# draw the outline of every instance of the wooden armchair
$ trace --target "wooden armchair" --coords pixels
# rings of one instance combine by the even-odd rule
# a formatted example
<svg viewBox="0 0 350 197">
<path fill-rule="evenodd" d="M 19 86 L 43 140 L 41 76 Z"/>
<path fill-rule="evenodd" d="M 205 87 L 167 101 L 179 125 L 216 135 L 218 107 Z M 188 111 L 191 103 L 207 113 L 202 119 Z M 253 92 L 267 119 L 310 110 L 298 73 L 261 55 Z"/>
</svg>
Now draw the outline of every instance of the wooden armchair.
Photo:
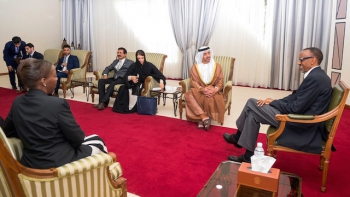
<svg viewBox="0 0 350 197">
<path fill-rule="evenodd" d="M 84 196 L 98 197 L 102 196 L 107 197 L 127 197 L 126 180 L 122 177 L 122 169 L 118 161 L 116 163 L 116 155 L 113 153 L 106 154 L 102 153 L 87 157 L 71 163 L 69 163 L 57 168 L 45 169 L 34 169 L 25 167 L 19 163 L 15 153 L 17 152 L 17 156 L 21 156 L 22 145 L 19 139 L 6 138 L 3 132 L 0 128 L 0 189 L 0 196 L 13 197 L 35 197 L 40 196 L 51 197 Z"/>
<path fill-rule="evenodd" d="M 163 73 L 164 66 L 165 60 L 167 57 L 167 55 L 158 53 L 145 53 L 147 61 L 152 63 Z M 153 77 L 149 76 L 145 79 L 144 86 L 144 88 L 141 94 L 141 96 L 145 96 L 150 97 L 150 90 L 154 87 L 160 86 L 159 85 L 159 84 Z M 94 71 L 95 79 L 92 83 L 91 91 L 92 102 L 94 102 L 94 94 L 98 94 L 98 80 L 102 78 L 102 74 L 103 70 L 99 70 L 101 71 Z M 119 89 L 122 84 L 118 84 L 114 86 L 114 91 L 112 97 L 116 98 Z M 128 52 L 126 58 L 135 61 L 135 53 L 137 52 Z M 112 71 L 108 73 L 108 78 L 112 78 L 114 74 L 114 71 Z M 107 89 L 108 85 L 106 85 Z"/>
<path fill-rule="evenodd" d="M 44 60 L 46 60 L 50 62 L 55 66 L 57 66 L 59 59 L 62 55 L 63 51 L 60 49 L 46 49 L 44 53 Z"/>
<path fill-rule="evenodd" d="M 308 115 L 286 114 L 280 114 L 276 115 L 276 120 L 281 121 L 279 128 L 277 129 L 271 126 L 268 128 L 267 135 L 267 143 L 268 147 L 267 150 L 269 156 L 276 156 L 277 151 L 283 151 L 297 153 L 308 154 L 315 155 L 315 154 L 299 151 L 286 147 L 279 145 L 277 139 L 282 133 L 284 129 L 287 122 L 303 123 L 307 124 L 314 123 L 325 122 L 326 129 L 329 133 L 327 141 L 323 143 L 322 147 L 322 151 L 320 155 L 320 162 L 319 169 L 323 171 L 322 174 L 322 182 L 321 191 L 325 193 L 326 187 L 326 183 L 331 149 L 335 135 L 349 92 L 349 88 L 344 82 L 340 81 L 339 83 L 334 86 L 330 103 L 328 108 L 328 112 L 324 114 L 320 115 Z"/>
<path fill-rule="evenodd" d="M 74 55 L 78 57 L 79 61 L 79 68 L 71 69 L 68 73 L 68 74 L 67 78 L 61 78 L 60 85 L 60 89 L 64 90 L 63 91 L 64 98 L 66 98 L 66 92 L 68 89 L 69 88 L 74 88 L 74 86 L 72 86 L 71 81 L 73 79 L 85 79 L 86 81 L 86 73 L 90 58 L 91 54 L 91 52 L 87 50 L 72 50 L 70 55 Z M 85 94 L 85 88 L 84 86 L 83 91 Z"/>
<path fill-rule="evenodd" d="M 223 87 L 223 93 L 225 104 L 225 110 L 229 111 L 228 112 L 228 115 L 230 115 L 231 106 L 232 94 L 233 74 L 233 73 L 235 58 L 224 56 L 214 56 L 214 60 L 221 65 L 223 74 Z M 189 78 L 181 81 L 179 83 L 182 87 L 182 92 L 179 101 L 179 109 L 180 119 L 182 119 L 182 113 L 186 106 L 185 98 L 184 96 L 186 92 L 190 89 L 190 80 Z M 195 121 L 193 120 L 188 120 L 191 121 Z"/>
</svg>

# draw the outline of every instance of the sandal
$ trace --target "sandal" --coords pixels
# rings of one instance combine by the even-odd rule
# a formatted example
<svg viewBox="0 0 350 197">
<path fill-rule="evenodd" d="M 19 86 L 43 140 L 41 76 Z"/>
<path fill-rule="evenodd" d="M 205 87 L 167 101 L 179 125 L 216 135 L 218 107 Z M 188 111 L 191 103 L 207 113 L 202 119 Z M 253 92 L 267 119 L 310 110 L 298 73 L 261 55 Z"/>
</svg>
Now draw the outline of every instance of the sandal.
<svg viewBox="0 0 350 197">
<path fill-rule="evenodd" d="M 197 127 L 197 129 L 204 129 L 203 121 L 199 121 Z"/>
<path fill-rule="evenodd" d="M 205 130 L 208 131 L 210 127 L 211 123 L 211 117 L 210 117 L 207 119 L 203 120 L 203 125 Z"/>
</svg>

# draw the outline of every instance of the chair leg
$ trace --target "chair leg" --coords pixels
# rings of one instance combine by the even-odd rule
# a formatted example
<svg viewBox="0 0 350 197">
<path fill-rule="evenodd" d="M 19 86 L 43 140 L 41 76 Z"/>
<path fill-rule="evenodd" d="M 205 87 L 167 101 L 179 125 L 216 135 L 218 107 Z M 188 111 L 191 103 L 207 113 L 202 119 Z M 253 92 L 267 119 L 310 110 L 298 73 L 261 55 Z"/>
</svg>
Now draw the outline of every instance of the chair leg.
<svg viewBox="0 0 350 197">
<path fill-rule="evenodd" d="M 230 101 L 228 108 L 228 115 L 230 115 L 231 107 L 231 103 Z"/>
<path fill-rule="evenodd" d="M 94 92 L 91 92 L 92 103 L 94 103 Z"/>
<path fill-rule="evenodd" d="M 319 170 L 323 170 L 324 166 L 322 165 L 324 165 L 324 161 L 325 161 L 324 157 L 321 155 L 320 157 Z"/>
<path fill-rule="evenodd" d="M 63 82 L 62 87 L 64 98 L 66 98 L 66 84 L 64 83 Z"/>
<path fill-rule="evenodd" d="M 182 102 L 181 97 L 178 102 L 179 114 L 179 118 L 182 119 L 182 115 L 183 109 L 182 104 L 183 100 Z"/>
<path fill-rule="evenodd" d="M 326 183 L 328 171 L 329 161 L 329 159 L 325 159 L 324 162 L 323 166 L 322 181 L 321 191 L 324 192 L 326 191 Z"/>
<path fill-rule="evenodd" d="M 85 93 L 85 87 L 87 86 L 83 85 L 83 93 Z"/>
</svg>

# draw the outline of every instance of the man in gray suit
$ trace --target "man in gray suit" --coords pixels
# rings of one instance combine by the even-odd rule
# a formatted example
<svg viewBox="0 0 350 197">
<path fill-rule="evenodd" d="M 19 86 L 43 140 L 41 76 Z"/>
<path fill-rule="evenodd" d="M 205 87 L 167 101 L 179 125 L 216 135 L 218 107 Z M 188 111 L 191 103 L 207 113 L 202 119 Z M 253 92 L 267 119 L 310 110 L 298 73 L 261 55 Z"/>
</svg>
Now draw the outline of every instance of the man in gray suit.
<svg viewBox="0 0 350 197">
<path fill-rule="evenodd" d="M 304 73 L 304 79 L 297 90 L 285 98 L 275 100 L 270 98 L 258 100 L 252 98 L 248 100 L 241 114 L 237 119 L 236 124 L 238 129 L 237 133 L 232 135 L 225 133 L 223 136 L 226 142 L 233 144 L 236 148 L 246 148 L 245 154 L 240 156 L 229 156 L 227 159 L 238 162 L 249 162 L 255 148 L 259 132 L 260 124 L 269 124 L 278 127 L 280 123 L 275 118 L 275 114 L 296 114 L 319 115 L 326 112 L 330 101 L 332 92 L 331 81 L 329 77 L 319 66 L 323 58 L 323 53 L 317 48 L 311 47 L 302 50 L 299 55 L 298 65 L 300 66 L 300 70 Z M 320 154 L 322 150 L 322 141 L 326 141 L 328 137 L 326 129 L 323 122 L 315 124 L 310 124 L 288 123 L 282 135 L 277 138 L 278 144 L 284 146 L 297 150 L 312 153 Z"/>
<path fill-rule="evenodd" d="M 108 106 L 110 96 L 112 95 L 114 90 L 114 86 L 117 84 L 123 84 L 124 82 L 123 78 L 126 72 L 131 64 L 134 63 L 132 60 L 126 59 L 127 51 L 125 48 L 121 47 L 118 50 L 117 55 L 118 59 L 113 61 L 110 65 L 106 67 L 102 74 L 103 78 L 98 80 L 99 102 L 99 103 L 94 105 L 94 108 L 98 108 L 99 110 L 103 110 L 107 106 Z M 114 70 L 114 74 L 113 78 L 107 78 L 107 74 L 112 70 Z M 109 84 L 109 85 L 106 91 L 105 89 L 105 84 Z"/>
</svg>

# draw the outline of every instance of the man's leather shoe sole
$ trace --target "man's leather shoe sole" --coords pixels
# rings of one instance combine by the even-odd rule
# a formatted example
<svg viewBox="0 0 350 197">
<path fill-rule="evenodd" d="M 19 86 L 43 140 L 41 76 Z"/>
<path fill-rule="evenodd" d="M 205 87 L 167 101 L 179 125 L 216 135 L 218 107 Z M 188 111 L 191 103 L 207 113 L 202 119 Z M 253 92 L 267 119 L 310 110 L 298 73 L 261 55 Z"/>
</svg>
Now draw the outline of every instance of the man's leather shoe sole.
<svg viewBox="0 0 350 197">
<path fill-rule="evenodd" d="M 238 156 L 238 157 L 230 155 L 229 157 L 228 155 L 228 160 L 241 163 L 243 162 L 250 163 L 252 162 L 250 160 L 246 160 L 243 155 Z"/>
<path fill-rule="evenodd" d="M 223 134 L 223 137 L 227 143 L 233 144 L 234 146 L 238 148 L 242 148 L 242 146 L 240 146 L 237 142 L 237 141 L 232 138 L 231 139 L 231 135 L 227 133 Z"/>
<path fill-rule="evenodd" d="M 98 105 L 98 109 L 101 110 L 105 109 L 105 107 L 106 107 L 104 103 L 99 103 Z"/>
</svg>

